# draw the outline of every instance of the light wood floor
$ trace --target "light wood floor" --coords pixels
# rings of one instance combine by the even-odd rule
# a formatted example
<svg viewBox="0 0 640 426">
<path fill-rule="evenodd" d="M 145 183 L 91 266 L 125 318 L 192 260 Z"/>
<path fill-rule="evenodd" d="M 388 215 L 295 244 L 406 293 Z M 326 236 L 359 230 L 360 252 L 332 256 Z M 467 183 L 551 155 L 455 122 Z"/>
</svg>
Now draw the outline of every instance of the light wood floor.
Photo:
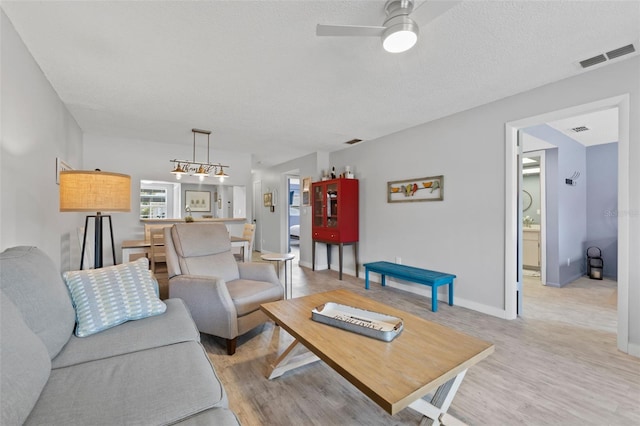
<svg viewBox="0 0 640 426">
<path fill-rule="evenodd" d="M 561 289 L 541 286 L 535 278 L 525 281 L 524 317 L 510 322 L 440 302 L 438 313 L 430 311 L 430 299 L 395 289 L 373 285 L 371 291 L 364 290 L 364 280 L 345 275 L 341 282 L 336 271 L 313 271 L 298 266 L 294 260 L 293 297 L 340 288 L 346 288 L 432 321 L 440 323 L 494 343 L 496 352 L 469 370 L 449 412 L 470 425 L 640 425 L 640 360 L 619 352 L 616 348 L 615 282 L 582 279 Z M 394 416 L 390 416 L 325 364 L 318 362 L 287 373 L 271 382 L 265 378 L 269 365 L 291 340 L 290 336 L 272 323 L 268 323 L 240 338 L 236 354 L 228 357 L 220 340 L 203 334 L 202 341 L 228 393 L 230 406 L 245 426 L 260 425 L 419 425 L 421 417 L 410 408 Z"/>
</svg>

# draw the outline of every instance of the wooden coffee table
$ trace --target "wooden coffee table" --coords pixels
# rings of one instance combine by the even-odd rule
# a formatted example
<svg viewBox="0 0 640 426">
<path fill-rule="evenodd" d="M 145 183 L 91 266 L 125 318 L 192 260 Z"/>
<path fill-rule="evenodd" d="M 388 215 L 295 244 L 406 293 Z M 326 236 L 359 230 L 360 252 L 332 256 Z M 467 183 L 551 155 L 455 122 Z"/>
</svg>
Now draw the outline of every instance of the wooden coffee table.
<svg viewBox="0 0 640 426">
<path fill-rule="evenodd" d="M 438 424 L 442 423 L 453 424 L 461 422 L 446 413 L 468 368 L 491 354 L 495 350 L 492 344 L 345 290 L 337 290 L 291 299 L 263 304 L 260 309 L 296 339 L 273 363 L 269 379 L 275 379 L 290 370 L 321 359 L 385 410 L 392 415 L 407 407 L 414 409 Z M 311 320 L 311 309 L 328 302 L 334 302 L 401 318 L 404 322 L 404 331 L 389 343 Z M 429 403 L 421 398 L 435 390 L 434 396 Z"/>
</svg>

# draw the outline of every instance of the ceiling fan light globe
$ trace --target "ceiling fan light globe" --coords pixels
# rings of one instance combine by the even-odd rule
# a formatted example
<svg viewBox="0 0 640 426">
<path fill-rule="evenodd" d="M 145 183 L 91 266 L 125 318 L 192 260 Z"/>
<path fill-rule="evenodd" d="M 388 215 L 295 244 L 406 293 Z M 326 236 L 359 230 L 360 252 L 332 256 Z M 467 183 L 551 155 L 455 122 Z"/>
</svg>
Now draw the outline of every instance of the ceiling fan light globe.
<svg viewBox="0 0 640 426">
<path fill-rule="evenodd" d="M 400 53 L 408 50 L 416 44 L 417 40 L 417 36 L 413 31 L 398 31 L 390 34 L 383 39 L 383 47 L 387 52 L 394 53 Z"/>
<path fill-rule="evenodd" d="M 398 16 L 388 20 L 385 24 L 387 27 L 382 36 L 383 47 L 387 52 L 394 53 L 400 53 L 409 50 L 416 44 L 419 31 L 419 28 L 415 22 L 406 16 Z"/>
</svg>

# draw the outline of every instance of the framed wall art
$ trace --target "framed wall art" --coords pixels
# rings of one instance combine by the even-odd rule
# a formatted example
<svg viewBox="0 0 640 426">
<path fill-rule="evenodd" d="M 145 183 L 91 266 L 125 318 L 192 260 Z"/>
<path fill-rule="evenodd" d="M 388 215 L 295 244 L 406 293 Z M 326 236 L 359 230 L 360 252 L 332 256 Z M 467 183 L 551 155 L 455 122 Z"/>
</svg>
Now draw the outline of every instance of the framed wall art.
<svg viewBox="0 0 640 426">
<path fill-rule="evenodd" d="M 443 174 L 439 176 L 434 176 L 403 180 L 387 182 L 387 203 L 406 202 L 429 201 L 443 201 L 443 185 L 444 181 Z"/>
<path fill-rule="evenodd" d="M 211 192 L 207 191 L 195 191 L 185 190 L 185 197 L 186 205 L 190 207 L 191 212 L 211 212 Z"/>
<path fill-rule="evenodd" d="M 273 197 L 271 192 L 268 192 L 263 195 L 264 206 L 267 207 L 272 207 L 273 205 Z"/>
</svg>

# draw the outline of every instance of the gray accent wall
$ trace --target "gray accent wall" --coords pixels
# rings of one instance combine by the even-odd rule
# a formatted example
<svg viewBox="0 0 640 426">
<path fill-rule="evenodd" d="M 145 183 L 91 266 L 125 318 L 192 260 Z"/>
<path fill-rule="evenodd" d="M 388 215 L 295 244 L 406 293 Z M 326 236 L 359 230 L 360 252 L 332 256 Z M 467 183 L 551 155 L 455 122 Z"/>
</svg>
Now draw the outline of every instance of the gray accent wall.
<svg viewBox="0 0 640 426">
<path fill-rule="evenodd" d="M 618 243 L 618 162 L 618 142 L 593 146 L 587 148 L 587 238 L 586 246 L 596 246 L 601 248 L 604 265 L 603 275 L 617 280 Z"/>
<path fill-rule="evenodd" d="M 546 150 L 545 155 L 546 177 L 546 184 L 545 188 L 546 194 L 546 207 L 547 211 L 546 220 L 546 267 L 547 285 L 560 286 L 560 269 L 559 264 L 560 260 L 559 249 L 559 217 L 557 213 L 559 209 L 558 187 L 557 182 L 559 181 L 558 166 L 558 148 Z"/>
<path fill-rule="evenodd" d="M 587 188 L 586 147 L 557 130 L 545 124 L 524 129 L 524 132 L 536 137 L 557 147 L 557 162 L 553 167 L 557 168 L 557 175 L 546 180 L 547 197 L 557 197 L 557 203 L 551 207 L 547 204 L 547 218 L 552 220 L 557 219 L 557 230 L 547 228 L 547 239 L 555 242 L 557 236 L 552 233 L 557 231 L 558 253 L 553 256 L 547 249 L 547 274 L 551 268 L 558 268 L 558 281 L 551 280 L 547 276 L 547 285 L 563 286 L 585 274 L 585 247 L 587 240 Z M 572 177 L 576 172 L 580 174 L 574 185 L 565 184 L 565 179 Z"/>
</svg>

